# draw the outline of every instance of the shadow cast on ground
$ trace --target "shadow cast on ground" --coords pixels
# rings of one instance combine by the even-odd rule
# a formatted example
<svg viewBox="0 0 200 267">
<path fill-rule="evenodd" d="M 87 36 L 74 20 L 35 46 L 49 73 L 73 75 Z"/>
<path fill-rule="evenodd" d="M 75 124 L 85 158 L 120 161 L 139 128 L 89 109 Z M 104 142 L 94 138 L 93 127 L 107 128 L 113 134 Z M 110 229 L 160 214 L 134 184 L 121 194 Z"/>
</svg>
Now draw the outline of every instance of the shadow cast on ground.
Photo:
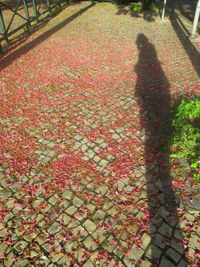
<svg viewBox="0 0 200 267">
<path fill-rule="evenodd" d="M 132 6 L 129 2 L 129 4 L 118 4 L 117 6 L 118 10 L 116 14 L 119 15 L 128 15 L 135 18 L 142 18 L 146 21 L 149 22 L 153 22 L 158 15 L 156 12 L 148 11 L 149 10 L 138 11 L 134 11 Z"/>
<path fill-rule="evenodd" d="M 200 63 L 199 65 L 200 59 L 200 54 L 189 38 L 188 36 L 188 32 L 184 25 L 175 12 L 172 11 L 170 18 L 171 24 L 179 39 L 181 43 L 191 62 L 198 76 L 200 77 Z"/>
<path fill-rule="evenodd" d="M 168 0 L 167 6 L 168 5 L 170 7 L 175 7 L 179 10 L 182 15 L 192 22 L 194 17 L 196 7 L 197 3 L 197 0 Z"/>
<path fill-rule="evenodd" d="M 53 34 L 64 27 L 65 26 L 82 14 L 95 5 L 95 3 L 92 3 L 88 6 L 87 6 L 79 11 L 60 23 L 49 30 L 42 34 L 38 37 L 32 41 L 31 41 L 22 47 L 19 48 L 10 54 L 2 57 L 1 62 L 0 71 L 2 70 L 9 65 L 19 57 L 26 53 L 41 43 L 48 38 Z"/>
<path fill-rule="evenodd" d="M 185 264 L 181 265 L 186 267 L 185 253 L 183 247 L 184 239 L 180 229 L 177 211 L 179 204 L 174 193 L 170 175 L 169 152 L 169 136 L 171 128 L 170 99 L 170 94 L 169 92 L 170 84 L 162 69 L 161 64 L 158 59 L 154 45 L 149 42 L 147 37 L 143 34 L 139 34 L 136 41 L 139 52 L 139 58 L 135 68 L 138 77 L 135 92 L 136 97 L 140 107 L 140 123 L 145 132 L 145 161 L 147 189 L 150 219 L 151 249 L 152 266 L 167 266 L 171 263 L 175 264 L 179 263 L 170 258 L 170 248 L 178 248 L 181 253 L 181 259 Z M 173 235 L 179 230 L 179 237 L 177 238 Z"/>
</svg>

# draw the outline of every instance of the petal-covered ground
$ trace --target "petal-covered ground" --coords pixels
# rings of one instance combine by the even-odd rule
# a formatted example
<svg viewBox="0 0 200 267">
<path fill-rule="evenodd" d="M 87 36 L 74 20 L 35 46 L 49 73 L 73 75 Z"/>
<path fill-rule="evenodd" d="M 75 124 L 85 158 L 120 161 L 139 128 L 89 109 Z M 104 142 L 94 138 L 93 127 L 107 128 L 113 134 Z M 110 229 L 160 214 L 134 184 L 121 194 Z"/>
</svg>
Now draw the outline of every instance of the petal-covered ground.
<svg viewBox="0 0 200 267">
<path fill-rule="evenodd" d="M 181 35 L 181 31 L 174 21 L 161 22 L 159 17 L 150 22 L 142 17 L 133 17 L 118 10 L 116 6 L 109 4 L 100 4 L 92 5 L 88 2 L 82 2 L 68 7 L 57 16 L 1 58 L 0 147 L 0 241 L 1 266 L 144 266 L 198 266 L 200 233 L 198 211 L 187 209 L 179 205 L 174 187 L 181 186 L 179 182 L 172 182 L 167 138 L 171 124 L 170 107 L 173 100 L 185 94 L 200 95 L 198 42 L 194 45 Z"/>
</svg>

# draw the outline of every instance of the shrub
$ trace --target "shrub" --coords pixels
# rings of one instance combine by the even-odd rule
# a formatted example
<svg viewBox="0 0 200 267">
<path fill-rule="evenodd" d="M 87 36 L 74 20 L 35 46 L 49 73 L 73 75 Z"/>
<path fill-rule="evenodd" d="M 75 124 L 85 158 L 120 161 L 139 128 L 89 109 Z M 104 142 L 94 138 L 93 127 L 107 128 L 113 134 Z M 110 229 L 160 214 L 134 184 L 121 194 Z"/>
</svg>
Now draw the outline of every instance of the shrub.
<svg viewBox="0 0 200 267">
<path fill-rule="evenodd" d="M 200 99 L 182 99 L 180 103 L 176 107 L 173 112 L 174 114 L 174 118 L 172 126 L 173 126 L 173 132 L 171 140 L 171 148 L 172 152 L 171 157 L 186 158 L 190 166 L 191 171 L 195 182 L 200 182 L 200 172 L 199 174 L 200 166 Z"/>
<path fill-rule="evenodd" d="M 148 10 L 153 12 L 157 12 L 158 10 L 158 9 L 154 1 L 147 1 L 139 0 L 135 0 L 134 2 L 133 0 L 132 7 L 132 11 L 137 11 Z"/>
</svg>

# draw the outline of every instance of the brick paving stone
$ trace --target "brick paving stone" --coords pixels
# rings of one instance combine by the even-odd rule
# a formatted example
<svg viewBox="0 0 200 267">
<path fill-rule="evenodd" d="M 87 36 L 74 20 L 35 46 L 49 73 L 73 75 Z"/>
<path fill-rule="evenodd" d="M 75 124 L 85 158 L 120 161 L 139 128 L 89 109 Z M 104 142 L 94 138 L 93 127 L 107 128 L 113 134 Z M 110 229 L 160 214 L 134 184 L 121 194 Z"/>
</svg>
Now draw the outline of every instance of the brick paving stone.
<svg viewBox="0 0 200 267">
<path fill-rule="evenodd" d="M 77 210 L 78 209 L 74 206 L 69 206 L 71 207 L 67 208 L 66 213 L 70 215 L 73 215 Z"/>
<path fill-rule="evenodd" d="M 73 229 L 79 226 L 80 224 L 80 222 L 76 220 L 77 221 L 72 221 L 68 224 L 67 228 L 68 226 L 68 229 L 72 228 Z"/>
<path fill-rule="evenodd" d="M 131 267 L 132 266 L 136 265 L 135 262 L 126 256 L 125 256 L 123 260 L 125 264 L 125 266 Z"/>
<path fill-rule="evenodd" d="M 87 207 L 92 213 L 95 209 L 95 206 L 92 204 L 88 204 Z"/>
<path fill-rule="evenodd" d="M 48 228 L 48 233 L 50 234 L 54 234 L 58 232 L 59 230 L 59 223 L 55 222 Z"/>
<path fill-rule="evenodd" d="M 83 243 L 86 248 L 90 251 L 95 251 L 96 247 L 97 249 L 97 244 L 96 244 L 94 239 L 90 236 L 86 237 L 86 239 L 84 239 Z"/>
<path fill-rule="evenodd" d="M 41 256 L 39 261 L 35 262 L 42 265 L 43 264 L 44 265 L 48 265 L 50 262 L 49 258 L 44 255 L 45 256 Z"/>
<path fill-rule="evenodd" d="M 152 265 L 152 263 L 148 261 L 145 261 L 143 262 L 138 266 L 143 267 L 151 267 Z"/>
<path fill-rule="evenodd" d="M 55 254 L 51 256 L 50 259 L 53 263 L 57 263 L 62 257 L 62 255 L 60 254 Z"/>
<path fill-rule="evenodd" d="M 19 259 L 18 261 L 13 264 L 13 266 L 18 267 L 23 267 L 28 266 L 26 265 L 30 262 L 26 259 Z"/>
<path fill-rule="evenodd" d="M 107 160 L 102 159 L 99 163 L 98 165 L 103 168 L 105 168 L 107 166 L 108 162 Z"/>
<path fill-rule="evenodd" d="M 82 266 L 87 267 L 94 267 L 95 265 L 90 261 L 92 260 L 89 260 Z"/>
<path fill-rule="evenodd" d="M 178 263 L 181 257 L 181 255 L 177 253 L 174 249 L 170 248 L 166 251 L 166 255 L 168 255 L 174 262 Z"/>
<path fill-rule="evenodd" d="M 182 237 L 182 231 L 177 229 L 175 229 L 174 234 L 173 234 L 175 238 L 180 239 L 181 241 Z"/>
<path fill-rule="evenodd" d="M 156 234 L 155 238 L 153 240 L 153 244 L 154 244 L 159 247 L 159 248 L 164 249 L 165 246 L 164 241 L 164 237 L 159 234 Z"/>
<path fill-rule="evenodd" d="M 69 253 L 74 250 L 78 247 L 78 243 L 74 241 L 72 242 L 73 241 L 69 242 L 69 240 L 64 246 L 65 250 Z"/>
<path fill-rule="evenodd" d="M 59 198 L 57 195 L 53 195 L 49 200 L 48 198 L 48 202 L 52 204 L 53 205 L 55 205 Z"/>
<path fill-rule="evenodd" d="M 96 229 L 96 226 L 91 220 L 87 219 L 84 223 L 84 226 L 88 232 L 88 233 L 92 234 Z"/>
<path fill-rule="evenodd" d="M 6 255 L 6 259 L 4 261 L 4 265 L 7 267 L 9 267 L 13 265 L 13 260 L 16 256 L 16 254 L 15 254 L 11 251 L 10 253 Z"/>
<path fill-rule="evenodd" d="M 196 262 L 195 261 L 195 250 L 194 249 L 190 247 L 188 250 L 188 254 L 190 255 L 190 261 Z"/>
<path fill-rule="evenodd" d="M 101 221 L 102 219 L 103 221 L 106 215 L 106 213 L 104 211 L 100 210 L 98 210 L 95 214 L 93 218 L 95 219 L 93 220 L 100 220 Z"/>
<path fill-rule="evenodd" d="M 159 227 L 158 232 L 163 235 L 169 237 L 172 235 L 172 231 L 173 231 L 172 227 L 165 223 L 161 223 L 163 224 Z"/>
<path fill-rule="evenodd" d="M 74 197 L 73 199 L 73 203 L 76 207 L 80 207 L 84 202 L 84 201 L 77 197 Z"/>
<path fill-rule="evenodd" d="M 58 260 L 57 264 L 63 266 L 61 265 L 70 266 L 70 260 L 66 257 L 68 256 L 63 256 Z"/>
<path fill-rule="evenodd" d="M 144 253 L 144 251 L 142 249 L 138 248 L 134 245 L 131 249 L 130 252 L 127 257 L 130 259 L 132 259 L 136 262 L 138 262 L 141 257 Z"/>
<path fill-rule="evenodd" d="M 145 256 L 149 259 L 160 259 L 160 257 L 162 253 L 162 248 L 160 248 L 156 246 L 154 244 L 150 246 L 150 247 L 145 254 Z"/>
<path fill-rule="evenodd" d="M 184 267 L 188 266 L 187 262 L 183 259 L 182 259 L 177 266 L 178 267 Z"/>
<path fill-rule="evenodd" d="M 63 214 L 58 218 L 63 221 L 64 225 L 67 225 L 70 221 L 71 220 L 70 216 L 67 215 L 67 214 Z"/>
<path fill-rule="evenodd" d="M 73 194 L 70 190 L 65 190 L 62 195 L 63 197 L 69 200 L 71 200 L 71 198 Z"/>
<path fill-rule="evenodd" d="M 95 190 L 96 192 L 101 194 L 104 195 L 106 194 L 108 190 L 108 186 L 101 186 Z"/>
<path fill-rule="evenodd" d="M 111 215 L 113 218 L 117 213 L 118 215 L 118 212 L 117 207 L 115 207 L 113 206 L 112 208 L 107 211 L 107 214 Z"/>
<path fill-rule="evenodd" d="M 194 249 L 199 249 L 200 243 L 200 238 L 196 235 L 192 234 L 191 238 L 190 236 L 189 247 L 190 247 Z"/>
<path fill-rule="evenodd" d="M 5 244 L 0 244 L 0 255 L 2 256 L 5 252 L 8 246 Z"/>
<path fill-rule="evenodd" d="M 84 213 L 78 214 L 77 213 L 73 216 L 76 218 L 80 221 L 83 221 L 87 216 L 87 214 L 86 213 L 82 214 Z"/>
<path fill-rule="evenodd" d="M 174 240 L 172 240 L 172 242 L 170 244 L 171 247 L 176 250 L 179 254 L 183 254 L 184 250 L 183 246 L 182 246 L 177 242 Z"/>
<path fill-rule="evenodd" d="M 96 240 L 101 243 L 106 239 L 109 237 L 109 233 L 105 232 L 101 227 L 98 227 L 96 231 L 92 234 L 92 237 Z"/>
<path fill-rule="evenodd" d="M 142 236 L 141 241 L 141 245 L 140 246 L 144 249 L 146 249 L 149 244 L 151 240 L 150 234 L 149 236 L 147 233 L 144 233 Z"/>
<path fill-rule="evenodd" d="M 24 250 L 28 244 L 26 241 L 21 241 L 17 242 L 14 246 L 15 252 L 16 250 L 18 254 L 22 254 Z"/>
<path fill-rule="evenodd" d="M 166 258 L 164 257 L 162 257 L 162 259 L 160 263 L 160 266 L 165 266 L 174 267 L 175 265 L 170 261 Z"/>
</svg>

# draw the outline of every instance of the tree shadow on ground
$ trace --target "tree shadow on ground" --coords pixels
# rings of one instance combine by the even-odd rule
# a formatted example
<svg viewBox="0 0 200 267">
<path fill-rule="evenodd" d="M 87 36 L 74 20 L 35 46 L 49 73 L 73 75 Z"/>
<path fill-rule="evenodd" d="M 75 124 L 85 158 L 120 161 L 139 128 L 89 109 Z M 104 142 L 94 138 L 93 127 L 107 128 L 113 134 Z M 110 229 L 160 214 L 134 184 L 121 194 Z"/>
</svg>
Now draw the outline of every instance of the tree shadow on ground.
<svg viewBox="0 0 200 267">
<path fill-rule="evenodd" d="M 188 19 L 192 22 L 194 18 L 195 11 L 197 3 L 197 0 L 178 0 L 180 1 L 174 0 L 168 0 L 167 6 L 170 8 L 174 7 L 178 9 L 182 15 Z"/>
<path fill-rule="evenodd" d="M 169 135 L 171 131 L 170 96 L 169 88 L 170 84 L 162 69 L 161 64 L 158 59 L 155 47 L 149 42 L 147 37 L 143 34 L 139 34 L 136 42 L 139 52 L 139 59 L 134 71 L 137 73 L 137 82 L 135 92 L 136 97 L 140 107 L 140 120 L 141 126 L 145 131 L 145 139 L 144 143 L 145 149 L 145 161 L 148 201 L 150 218 L 151 250 L 151 258 L 152 266 L 167 266 L 173 263 L 176 267 L 181 261 L 182 267 L 187 266 L 184 249 L 182 245 L 184 241 L 183 235 L 180 229 L 177 211 L 179 204 L 176 198 L 172 185 L 170 172 L 169 153 Z"/>
<path fill-rule="evenodd" d="M 122 4 L 119 3 L 117 6 L 118 10 L 116 14 L 119 15 L 128 15 L 135 18 L 142 18 L 146 21 L 148 22 L 152 22 L 155 21 L 156 17 L 158 17 L 158 14 L 155 12 L 150 11 L 146 10 L 140 11 L 134 11 L 133 8 L 132 4 L 128 3 Z"/>
<path fill-rule="evenodd" d="M 182 44 L 182 45 L 190 60 L 198 76 L 200 77 L 200 63 L 199 65 L 200 59 L 200 54 L 189 38 L 190 33 L 188 31 L 181 20 L 176 13 L 172 9 L 170 18 L 171 24 L 179 39 Z"/>
<path fill-rule="evenodd" d="M 95 3 L 91 3 L 90 5 L 83 8 L 76 13 L 71 16 L 57 25 L 52 28 L 44 33 L 40 35 L 40 36 L 26 44 L 22 47 L 19 48 L 13 52 L 9 54 L 2 57 L 1 62 L 0 71 L 2 70 L 9 65 L 19 57 L 26 53 L 47 39 L 56 32 L 64 27 L 79 16 L 95 5 Z"/>
</svg>

